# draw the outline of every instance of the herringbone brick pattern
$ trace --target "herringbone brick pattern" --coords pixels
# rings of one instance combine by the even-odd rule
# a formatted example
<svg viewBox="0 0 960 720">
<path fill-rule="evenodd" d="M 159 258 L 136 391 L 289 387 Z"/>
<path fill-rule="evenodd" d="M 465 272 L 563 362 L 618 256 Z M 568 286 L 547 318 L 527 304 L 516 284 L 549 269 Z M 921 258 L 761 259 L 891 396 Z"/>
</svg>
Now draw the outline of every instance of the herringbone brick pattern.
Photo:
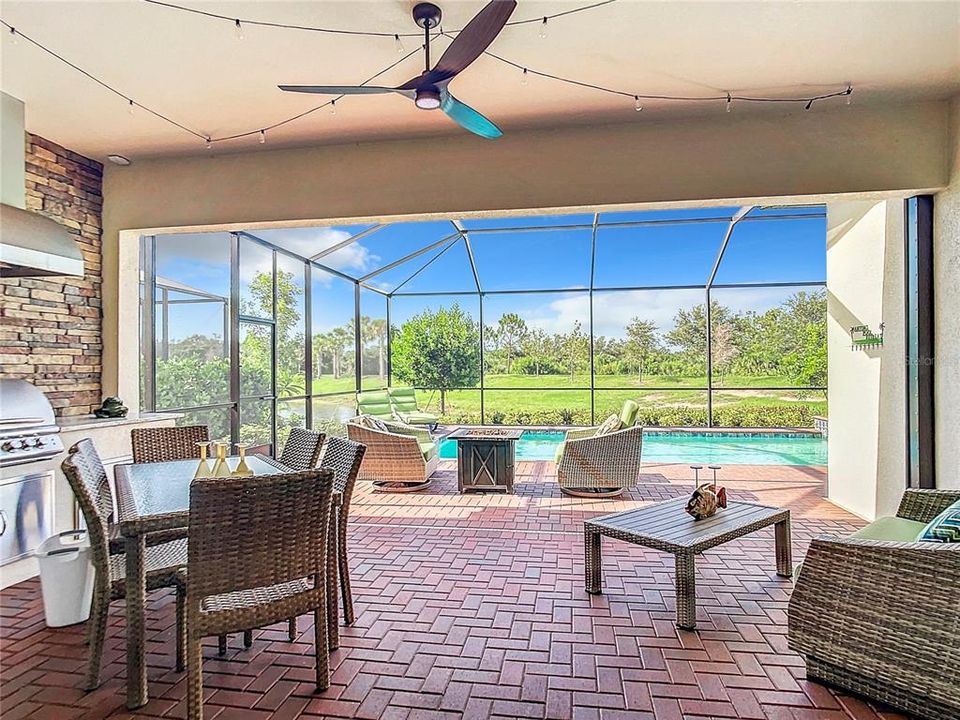
<svg viewBox="0 0 960 720">
<path fill-rule="evenodd" d="M 357 623 L 342 630 L 342 647 L 332 655 L 333 686 L 323 694 L 313 692 L 309 618 L 300 618 L 300 640 L 287 643 L 285 626 L 261 630 L 248 651 L 233 637 L 227 659 L 216 659 L 213 641 L 206 649 L 205 680 L 207 718 L 383 718 L 393 720 L 505 718 L 620 720 L 735 718 L 763 720 L 851 720 L 901 717 L 804 680 L 801 660 L 786 649 L 785 612 L 791 584 L 776 577 L 772 531 L 759 532 L 705 554 L 698 566 L 699 632 L 675 629 L 672 559 L 664 554 L 614 542 L 604 543 L 604 595 L 591 597 L 583 591 L 582 521 L 586 518 L 686 493 L 692 485 L 685 467 L 645 467 L 641 484 L 618 501 L 577 500 L 559 495 L 551 463 L 520 463 L 516 495 L 457 495 L 453 465 L 444 464 L 431 489 L 415 494 L 385 496 L 361 487 L 354 502 L 350 540 Z M 114 603 L 100 690 L 87 694 L 80 689 L 84 660 L 83 627 L 46 629 L 36 580 L 2 591 L 2 713 L 4 720 L 23 718 L 185 717 L 185 677 L 173 671 L 173 596 L 165 590 L 152 594 L 148 618 L 149 704 L 131 716 L 124 707 L 123 602 Z M 801 559 L 810 537 L 824 532 L 850 532 L 859 521 L 823 500 L 824 469 L 732 466 L 722 473 L 732 497 L 792 508 L 795 560 Z"/>
</svg>

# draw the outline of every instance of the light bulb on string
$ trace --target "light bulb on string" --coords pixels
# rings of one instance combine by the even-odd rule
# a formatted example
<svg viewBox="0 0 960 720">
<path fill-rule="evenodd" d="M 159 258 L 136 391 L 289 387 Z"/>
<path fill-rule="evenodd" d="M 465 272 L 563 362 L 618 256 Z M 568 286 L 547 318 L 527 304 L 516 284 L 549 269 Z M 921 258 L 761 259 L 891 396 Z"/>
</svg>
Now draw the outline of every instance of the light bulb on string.
<svg viewBox="0 0 960 720">
<path fill-rule="evenodd" d="M 336 104 L 336 100 L 335 99 L 330 101 L 330 114 L 332 115 L 336 115 L 337 113 Z"/>
<path fill-rule="evenodd" d="M 811 99 L 805 104 L 804 109 L 805 111 L 809 111 L 812 107 L 815 100 Z"/>
<path fill-rule="evenodd" d="M 527 68 L 523 68 L 520 83 L 523 87 L 528 85 L 528 72 Z"/>
<path fill-rule="evenodd" d="M 11 41 L 13 45 L 19 45 L 19 36 L 17 32 L 15 27 L 10 27 L 9 33 L 10 35 Z"/>
<path fill-rule="evenodd" d="M 635 104 L 635 111 L 640 113 L 643 109 L 639 96 L 634 96 Z"/>
<path fill-rule="evenodd" d="M 548 17 L 544 16 L 541 23 L 539 31 L 539 37 L 544 40 L 547 36 L 547 31 Z"/>
<path fill-rule="evenodd" d="M 266 137 L 265 130 L 261 129 L 259 133 L 259 144 L 262 144 L 261 145 L 266 143 Z"/>
<path fill-rule="evenodd" d="M 851 104 L 852 87 L 849 83 L 845 93 L 846 99 L 845 97 L 845 102 L 846 106 L 850 106 Z"/>
<path fill-rule="evenodd" d="M 394 35 L 396 51 L 398 54 L 402 54 L 405 52 L 405 48 L 398 33 Z"/>
<path fill-rule="evenodd" d="M 241 21 L 239 19 L 235 19 L 235 33 L 238 40 L 244 40 L 244 32 Z"/>
<path fill-rule="evenodd" d="M 134 101 L 132 99 L 128 99 L 128 107 L 127 111 L 130 116 L 134 116 L 135 105 Z"/>
<path fill-rule="evenodd" d="M 205 146 L 206 150 L 212 150 L 213 145 L 212 142 L 212 138 L 208 136 L 205 141 Z"/>
<path fill-rule="evenodd" d="M 732 98 L 730 94 L 731 93 L 727 93 L 725 111 L 730 114 L 732 107 Z"/>
</svg>

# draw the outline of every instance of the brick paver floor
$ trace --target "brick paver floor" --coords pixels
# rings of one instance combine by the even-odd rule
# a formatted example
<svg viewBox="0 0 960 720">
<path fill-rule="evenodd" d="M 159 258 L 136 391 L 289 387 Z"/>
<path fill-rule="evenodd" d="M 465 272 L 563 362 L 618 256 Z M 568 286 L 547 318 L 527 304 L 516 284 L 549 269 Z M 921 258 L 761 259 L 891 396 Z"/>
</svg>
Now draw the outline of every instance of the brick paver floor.
<svg viewBox="0 0 960 720">
<path fill-rule="evenodd" d="M 801 660 L 786 648 L 786 610 L 791 584 L 775 575 L 772 528 L 706 552 L 698 566 L 698 633 L 676 629 L 671 556 L 614 541 L 604 544 L 604 595 L 591 597 L 584 592 L 582 522 L 586 518 L 690 492 L 690 470 L 680 466 L 644 466 L 640 485 L 615 502 L 561 497 L 549 462 L 519 464 L 516 495 L 457 495 L 454 466 L 445 462 L 430 489 L 414 494 L 379 494 L 361 486 L 354 502 L 350 540 L 357 623 L 342 631 L 342 647 L 332 655 L 333 686 L 323 694 L 313 693 L 309 618 L 300 618 L 298 642 L 288 643 L 282 625 L 258 631 L 249 651 L 233 636 L 227 659 L 216 659 L 214 641 L 205 648 L 206 718 L 379 718 L 402 720 L 433 718 L 536 718 L 585 720 L 731 718 L 782 720 L 840 720 L 902 717 L 804 680 Z M 149 704 L 131 716 L 124 708 L 123 603 L 113 603 L 100 689 L 87 694 L 81 688 L 84 661 L 83 626 L 48 630 L 44 625 L 38 582 L 29 581 L 2 591 L 1 673 L 2 719 L 30 718 L 185 717 L 185 675 L 173 672 L 174 600 L 171 591 L 152 592 L 148 617 Z M 721 476 L 732 497 L 788 507 L 792 510 L 795 560 L 801 560 L 812 535 L 855 530 L 861 522 L 822 499 L 825 469 L 728 465 Z"/>
</svg>

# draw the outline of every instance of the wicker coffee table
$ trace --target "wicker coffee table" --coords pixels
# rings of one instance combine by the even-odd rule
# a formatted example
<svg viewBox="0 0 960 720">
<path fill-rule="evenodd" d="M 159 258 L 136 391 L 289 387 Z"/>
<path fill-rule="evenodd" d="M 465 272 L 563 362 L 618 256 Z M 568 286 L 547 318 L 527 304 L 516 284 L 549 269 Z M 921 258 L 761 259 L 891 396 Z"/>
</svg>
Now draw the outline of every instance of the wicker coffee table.
<svg viewBox="0 0 960 720">
<path fill-rule="evenodd" d="M 741 502 L 731 502 L 726 509 L 721 509 L 712 517 L 697 521 L 683 510 L 688 498 L 680 498 L 632 510 L 599 517 L 585 523 L 585 584 L 587 593 L 597 594 L 601 593 L 601 535 L 642 546 L 673 553 L 675 557 L 676 609 L 676 624 L 683 629 L 694 629 L 696 621 L 695 556 L 704 551 L 771 525 L 775 526 L 777 575 L 789 578 L 792 574 L 792 563 L 789 510 Z"/>
</svg>

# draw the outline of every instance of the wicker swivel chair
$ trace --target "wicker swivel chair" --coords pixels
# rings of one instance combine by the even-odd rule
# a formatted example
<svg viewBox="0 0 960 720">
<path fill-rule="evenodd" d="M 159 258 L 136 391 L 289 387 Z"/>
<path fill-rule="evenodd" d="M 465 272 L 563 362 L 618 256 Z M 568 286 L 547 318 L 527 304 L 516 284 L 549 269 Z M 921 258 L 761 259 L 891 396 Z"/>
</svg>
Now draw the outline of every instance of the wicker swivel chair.
<svg viewBox="0 0 960 720">
<path fill-rule="evenodd" d="M 155 428 L 138 428 L 131 430 L 131 438 L 133 463 L 146 463 L 193 459 L 199 458 L 198 443 L 210 442 L 209 431 L 206 425 Z"/>
<path fill-rule="evenodd" d="M 290 469 L 299 471 L 312 469 L 316 467 L 324 444 L 325 434 L 307 429 L 295 427 L 290 431 L 279 458 L 279 462 Z"/>
<path fill-rule="evenodd" d="M 360 469 L 359 479 L 372 481 L 379 490 L 386 492 L 405 492 L 422 490 L 430 484 L 432 474 L 436 471 L 439 460 L 437 444 L 428 430 L 399 423 L 382 421 L 386 431 L 363 426 L 354 419 L 346 423 L 349 438 L 367 447 Z"/>
<path fill-rule="evenodd" d="M 106 472 L 91 440 L 84 439 L 72 446 L 61 467 L 77 500 L 86 523 L 95 575 L 93 597 L 88 625 L 89 661 L 85 684 L 86 690 L 94 690 L 99 684 L 99 676 L 110 602 L 125 597 L 125 558 L 121 544 L 109 542 L 115 530 L 112 524 L 114 500 Z M 179 571 L 187 562 L 187 539 L 182 538 L 169 542 L 147 545 L 145 558 L 147 590 L 165 587 L 177 587 L 177 632 L 176 663 L 179 671 L 183 666 L 184 632 L 184 587 Z"/>
<path fill-rule="evenodd" d="M 895 518 L 881 518 L 849 537 L 823 536 L 813 539 L 803 562 L 789 603 L 787 625 L 788 646 L 805 657 L 807 677 L 893 706 L 914 716 L 935 720 L 960 719 L 960 543 L 917 542 L 913 540 L 927 523 L 960 498 L 960 490 L 908 490 L 903 496 Z"/>
<path fill-rule="evenodd" d="M 321 468 L 294 473 L 237 478 L 211 478 L 193 482 L 190 494 L 190 543 L 186 577 L 187 685 L 187 713 L 189 720 L 201 720 L 203 713 L 202 664 L 202 639 L 207 636 L 250 630 L 313 611 L 314 617 L 317 690 L 329 688 L 329 671 L 326 598 L 328 574 L 337 571 L 326 555 L 333 488 L 333 472 Z"/>
<path fill-rule="evenodd" d="M 633 426 L 609 434 L 595 435 L 595 428 L 568 431 L 557 464 L 558 481 L 561 491 L 565 494 L 578 497 L 615 497 L 621 495 L 624 489 L 637 484 L 640 468 L 643 428 L 639 426 Z"/>
</svg>

